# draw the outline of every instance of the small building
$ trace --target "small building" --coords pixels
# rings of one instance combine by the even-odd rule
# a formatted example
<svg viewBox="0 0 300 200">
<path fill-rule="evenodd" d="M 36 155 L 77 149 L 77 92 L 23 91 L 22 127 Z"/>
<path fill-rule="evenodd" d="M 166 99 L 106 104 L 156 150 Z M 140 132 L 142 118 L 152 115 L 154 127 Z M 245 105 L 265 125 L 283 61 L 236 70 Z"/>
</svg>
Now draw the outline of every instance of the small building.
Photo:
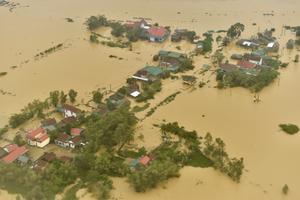
<svg viewBox="0 0 300 200">
<path fill-rule="evenodd" d="M 69 140 L 69 147 L 73 149 L 78 148 L 85 145 L 81 136 L 77 136 L 73 137 L 73 138 Z"/>
<path fill-rule="evenodd" d="M 69 148 L 70 146 L 69 140 L 72 138 L 71 136 L 65 133 L 61 133 L 55 140 L 55 144 L 61 147 L 65 148 Z"/>
<path fill-rule="evenodd" d="M 190 85 L 194 85 L 196 82 L 197 78 L 195 76 L 183 75 L 182 77 L 184 85 L 185 84 Z"/>
<path fill-rule="evenodd" d="M 151 160 L 152 159 L 148 156 L 143 156 L 139 159 L 139 163 L 144 166 L 147 166 Z"/>
<path fill-rule="evenodd" d="M 160 62 L 160 66 L 166 67 L 167 70 L 174 73 L 178 72 L 183 63 L 187 60 L 187 56 L 188 55 L 177 52 L 171 51 L 166 51 L 163 50 L 159 51 L 158 55 Z"/>
<path fill-rule="evenodd" d="M 241 54 L 232 54 L 231 57 L 231 59 L 236 60 L 241 60 L 245 57 Z"/>
<path fill-rule="evenodd" d="M 56 127 L 57 123 L 55 118 L 48 118 L 50 119 L 46 119 L 41 122 L 41 127 L 47 130 L 48 131 L 52 131 L 56 130 Z"/>
<path fill-rule="evenodd" d="M 238 41 L 237 40 L 237 45 L 241 46 L 245 48 L 249 48 L 254 49 L 259 47 L 259 44 L 254 42 L 251 40 L 242 39 Z"/>
<path fill-rule="evenodd" d="M 58 125 L 59 127 L 63 127 L 69 125 L 70 125 L 77 122 L 77 119 L 74 117 L 67 117 L 69 118 L 65 118 L 60 121 Z"/>
<path fill-rule="evenodd" d="M 144 29 L 148 30 L 150 27 L 151 25 L 144 19 L 139 20 L 141 21 L 128 21 L 124 24 L 127 29 Z"/>
<path fill-rule="evenodd" d="M 244 61 L 239 61 L 237 64 L 237 66 L 243 69 L 252 69 L 256 67 L 257 65 L 248 61 L 246 61 L 242 60 Z"/>
<path fill-rule="evenodd" d="M 56 158 L 57 158 L 55 153 L 53 152 L 46 152 L 38 159 L 41 160 L 42 160 L 49 163 L 53 162 Z"/>
<path fill-rule="evenodd" d="M 147 66 L 137 72 L 132 76 L 132 78 L 143 81 L 148 82 L 152 82 L 158 79 L 163 77 L 167 72 L 163 68 L 154 66 Z"/>
<path fill-rule="evenodd" d="M 79 109 L 73 106 L 68 104 L 64 104 L 62 107 L 62 110 L 65 118 L 74 117 L 76 118 L 82 111 Z"/>
<path fill-rule="evenodd" d="M 18 159 L 19 158 L 24 155 L 28 152 L 28 149 L 24 146 L 22 146 L 20 147 L 14 144 L 12 145 L 8 145 L 5 147 L 4 148 L 5 151 L 7 151 L 7 155 L 2 158 L 1 161 L 7 164 L 9 164 L 17 161 Z"/>
<path fill-rule="evenodd" d="M 79 136 L 83 134 L 84 130 L 83 128 L 71 128 L 70 132 L 71 136 L 76 137 L 74 136 Z"/>
<path fill-rule="evenodd" d="M 111 105 L 115 108 L 118 108 L 124 105 L 130 105 L 130 101 L 125 97 L 126 96 L 122 94 L 117 92 L 118 93 L 116 93 L 112 95 L 107 99 L 107 103 Z"/>
<path fill-rule="evenodd" d="M 278 52 L 279 50 L 279 43 L 277 42 L 271 42 L 267 44 L 266 49 L 267 52 Z"/>
<path fill-rule="evenodd" d="M 170 33 L 165 27 L 159 26 L 153 26 L 151 27 L 147 30 L 147 32 L 149 41 L 154 42 L 161 42 L 165 41 L 168 37 Z"/>
<path fill-rule="evenodd" d="M 256 65 L 262 65 L 263 61 L 263 58 L 261 56 L 253 54 L 245 54 L 244 56 L 244 60 L 245 60 Z"/>
<path fill-rule="evenodd" d="M 36 146 L 42 148 L 49 144 L 50 143 L 50 139 L 48 135 L 46 130 L 45 129 L 40 127 L 34 130 L 28 132 L 26 136 L 27 142 L 28 144 L 32 146 Z"/>
</svg>

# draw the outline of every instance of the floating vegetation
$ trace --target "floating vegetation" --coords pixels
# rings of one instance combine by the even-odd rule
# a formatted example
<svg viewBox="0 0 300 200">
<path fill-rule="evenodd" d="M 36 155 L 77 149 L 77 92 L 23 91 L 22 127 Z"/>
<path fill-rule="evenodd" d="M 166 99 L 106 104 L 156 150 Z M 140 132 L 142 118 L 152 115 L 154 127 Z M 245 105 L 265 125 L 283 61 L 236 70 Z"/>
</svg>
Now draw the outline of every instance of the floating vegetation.
<svg viewBox="0 0 300 200">
<path fill-rule="evenodd" d="M 3 76 L 7 75 L 7 72 L 0 72 L 0 77 Z"/>
<path fill-rule="evenodd" d="M 35 55 L 35 58 L 42 57 L 47 55 L 51 53 L 53 53 L 59 50 L 63 47 L 63 43 L 61 43 L 48 49 Z"/>
</svg>

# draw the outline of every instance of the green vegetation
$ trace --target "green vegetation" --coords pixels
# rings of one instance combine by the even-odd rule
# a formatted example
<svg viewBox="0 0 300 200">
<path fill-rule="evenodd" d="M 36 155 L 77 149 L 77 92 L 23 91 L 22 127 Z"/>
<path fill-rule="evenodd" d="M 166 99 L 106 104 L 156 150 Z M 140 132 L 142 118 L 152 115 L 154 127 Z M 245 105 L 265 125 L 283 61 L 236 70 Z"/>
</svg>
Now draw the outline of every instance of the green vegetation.
<svg viewBox="0 0 300 200">
<path fill-rule="evenodd" d="M 70 189 L 67 190 L 62 199 L 63 200 L 78 200 L 78 198 L 76 196 L 77 191 L 83 187 L 83 183 L 81 182 L 79 183 L 78 183 L 70 188 Z"/>
<path fill-rule="evenodd" d="M 289 188 L 287 184 L 285 184 L 282 189 L 282 193 L 285 195 L 287 195 L 289 191 Z"/>
<path fill-rule="evenodd" d="M 77 95 L 78 95 L 78 92 L 74 91 L 76 90 L 70 89 L 68 93 L 69 98 L 71 102 L 71 103 L 75 103 Z"/>
<path fill-rule="evenodd" d="M 22 146 L 26 144 L 26 142 L 22 137 L 21 135 L 16 135 L 13 140 L 13 142 L 19 146 Z"/>
<path fill-rule="evenodd" d="M 168 133 L 176 135 L 184 144 L 189 151 L 185 154 L 186 158 L 184 164 L 187 165 L 204 167 L 208 167 L 212 166 L 216 169 L 223 173 L 228 175 L 233 181 L 239 182 L 242 175 L 244 169 L 243 158 L 238 159 L 236 158 L 229 158 L 229 157 L 225 150 L 225 144 L 219 137 L 214 140 L 210 133 L 207 133 L 203 140 L 203 141 L 198 137 L 197 132 L 193 131 L 185 131 L 184 127 L 180 127 L 177 122 L 173 123 L 163 124 L 160 126 L 164 138 L 168 140 Z"/>
<path fill-rule="evenodd" d="M 54 91 L 50 92 L 50 102 L 52 106 L 57 107 L 58 104 L 60 99 L 59 100 L 60 96 L 60 92 L 56 90 L 57 91 Z"/>
<path fill-rule="evenodd" d="M 9 128 L 10 127 L 6 126 L 2 128 L 0 128 L 0 139 L 2 135 L 8 132 Z"/>
<path fill-rule="evenodd" d="M 153 108 L 151 108 L 151 110 L 145 115 L 148 117 L 152 115 L 156 110 L 158 107 L 168 104 L 174 100 L 175 100 L 176 96 L 182 92 L 177 91 L 179 92 L 176 92 L 167 97 L 161 102 Z"/>
<path fill-rule="evenodd" d="M 140 107 L 141 106 L 135 106 L 132 108 L 132 112 L 137 113 L 137 112 L 141 112 L 147 109 L 148 107 L 149 109 L 150 103 L 148 103 L 144 104 L 144 105 Z"/>
<path fill-rule="evenodd" d="M 90 36 L 90 42 L 98 44 L 99 43 L 98 36 L 96 34 L 92 33 Z"/>
<path fill-rule="evenodd" d="M 9 121 L 9 125 L 13 128 L 15 128 L 19 126 L 29 120 L 36 116 L 41 118 L 44 117 L 43 110 L 49 108 L 49 105 L 47 101 L 41 102 L 43 101 L 35 100 L 33 102 L 28 104 L 22 111 L 20 114 L 15 114 L 10 117 Z"/>
<path fill-rule="evenodd" d="M 203 46 L 202 52 L 200 53 L 204 54 L 208 53 L 212 51 L 213 39 L 211 34 L 206 34 L 203 36 L 207 37 L 203 40 L 202 44 Z"/>
<path fill-rule="evenodd" d="M 102 103 L 103 95 L 100 91 L 99 89 L 92 92 L 92 99 L 94 103 L 98 104 Z"/>
<path fill-rule="evenodd" d="M 161 182 L 173 177 L 179 177 L 179 171 L 180 167 L 179 167 L 174 163 L 171 161 L 167 159 L 168 160 L 156 160 L 152 161 L 150 165 L 146 167 L 140 167 L 140 169 L 129 175 L 128 178 L 129 181 L 133 186 L 137 192 L 145 192 L 149 189 L 154 188 Z"/>
<path fill-rule="evenodd" d="M 142 87 L 143 91 L 136 99 L 137 102 L 142 102 L 146 101 L 150 99 L 153 99 L 155 94 L 161 91 L 162 87 L 162 85 L 161 80 L 158 79 L 150 84 L 146 83 L 143 83 Z"/>
<path fill-rule="evenodd" d="M 109 24 L 109 23 L 105 16 L 101 15 L 99 16 L 91 16 L 86 22 L 86 24 L 89 30 L 91 31 L 104 26 L 108 26 Z"/>
<path fill-rule="evenodd" d="M 101 41 L 101 44 L 104 45 L 111 47 L 123 48 L 127 48 L 131 47 L 131 43 L 129 42 L 125 42 L 119 41 L 115 42 L 111 41 Z"/>
<path fill-rule="evenodd" d="M 288 134 L 293 135 L 299 132 L 299 127 L 297 125 L 291 124 L 280 124 L 279 126 L 282 130 L 283 131 L 287 133 Z"/>
<path fill-rule="evenodd" d="M 34 199 L 47 200 L 54 199 L 55 194 L 62 192 L 64 188 L 74 182 L 76 177 L 76 171 L 68 164 L 64 164 L 58 161 L 54 162 L 45 170 L 40 173 L 36 173 L 26 167 L 21 167 L 14 164 L 9 165 L 0 163 L 0 173 L 3 174 L 0 178 L 0 188 L 9 191 L 7 192 L 20 194 L 26 199 Z"/>
<path fill-rule="evenodd" d="M 116 37 L 118 37 L 123 36 L 123 35 L 126 31 L 125 27 L 121 24 L 118 22 L 114 22 L 116 23 L 111 23 L 110 26 L 112 29 L 111 34 Z"/>
<path fill-rule="evenodd" d="M 279 74 L 276 70 L 265 68 L 264 68 L 256 75 L 250 75 L 246 73 L 241 70 L 237 70 L 230 72 L 226 72 L 226 73 L 220 70 L 217 73 L 218 88 L 233 87 L 242 87 L 250 89 L 251 91 L 258 92 L 260 91 L 271 83 L 277 78 Z"/>
<path fill-rule="evenodd" d="M 245 27 L 244 25 L 240 23 L 237 23 L 233 25 L 228 29 L 227 33 L 227 37 L 232 38 L 230 39 L 235 39 L 241 36 L 241 33 L 244 31 Z"/>
<path fill-rule="evenodd" d="M 63 47 L 63 43 L 61 43 L 48 49 L 35 55 L 35 57 L 43 56 L 54 52 L 62 48 L 60 47 Z"/>
</svg>

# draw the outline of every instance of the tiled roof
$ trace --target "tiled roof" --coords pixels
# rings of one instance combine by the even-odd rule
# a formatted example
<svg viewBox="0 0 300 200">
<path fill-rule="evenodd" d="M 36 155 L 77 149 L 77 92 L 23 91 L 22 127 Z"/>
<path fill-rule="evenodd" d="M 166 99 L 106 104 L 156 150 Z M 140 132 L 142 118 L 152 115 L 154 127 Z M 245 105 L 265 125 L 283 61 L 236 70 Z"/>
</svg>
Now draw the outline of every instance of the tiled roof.
<svg viewBox="0 0 300 200">
<path fill-rule="evenodd" d="M 14 162 L 17 158 L 24 154 L 29 150 L 24 146 L 20 147 L 18 147 L 13 151 L 6 156 L 2 158 L 2 162 L 3 161 L 6 163 L 10 163 Z"/>
<path fill-rule="evenodd" d="M 163 27 L 152 26 L 148 31 L 148 32 L 150 36 L 159 37 L 164 37 L 167 33 L 167 29 Z"/>
</svg>

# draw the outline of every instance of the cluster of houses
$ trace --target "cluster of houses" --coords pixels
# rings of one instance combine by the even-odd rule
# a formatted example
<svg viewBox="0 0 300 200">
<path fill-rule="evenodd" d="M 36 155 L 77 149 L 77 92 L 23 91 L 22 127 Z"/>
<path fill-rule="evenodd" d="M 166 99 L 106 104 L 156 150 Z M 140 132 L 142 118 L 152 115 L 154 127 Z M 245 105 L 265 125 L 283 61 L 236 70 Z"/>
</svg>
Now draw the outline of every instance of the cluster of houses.
<svg viewBox="0 0 300 200">
<path fill-rule="evenodd" d="M 170 34 L 170 30 L 168 30 L 168 28 L 162 26 L 154 25 L 149 24 L 145 19 L 141 19 L 140 21 L 131 21 L 126 23 L 125 26 L 126 28 L 131 29 L 137 29 L 141 30 L 140 38 L 145 39 L 147 39 L 152 42 L 162 42 L 166 40 L 169 36 Z"/>
<path fill-rule="evenodd" d="M 50 143 L 50 137 L 48 132 L 55 131 L 58 127 L 62 127 L 77 121 L 75 120 L 82 111 L 74 106 L 68 104 L 64 104 L 59 110 L 63 113 L 64 118 L 58 124 L 54 118 L 45 119 L 41 122 L 41 126 L 33 130 L 27 132 L 26 138 L 28 145 L 32 146 L 36 146 L 42 148 Z M 74 149 L 85 145 L 83 137 L 84 129 L 78 128 L 71 128 L 70 132 L 69 134 L 65 133 L 60 133 L 54 142 L 59 146 L 66 148 Z"/>
<path fill-rule="evenodd" d="M 237 54 L 233 54 L 230 59 L 237 60 L 237 62 L 236 64 L 224 63 L 219 66 L 222 71 L 227 72 L 231 72 L 236 70 L 240 70 L 248 75 L 251 75 L 256 76 L 262 68 L 266 68 L 270 67 L 266 65 L 265 60 L 270 58 L 260 51 L 254 51 L 254 52 L 243 54 L 245 55 Z"/>
<path fill-rule="evenodd" d="M 258 35 L 250 39 L 241 39 L 237 41 L 237 45 L 238 45 L 245 48 L 254 49 L 262 48 L 267 52 L 278 52 L 279 48 L 279 44 L 276 39 L 276 38 L 272 36 L 273 32 L 272 30 L 265 30 L 264 32 L 256 34 Z"/>
</svg>

